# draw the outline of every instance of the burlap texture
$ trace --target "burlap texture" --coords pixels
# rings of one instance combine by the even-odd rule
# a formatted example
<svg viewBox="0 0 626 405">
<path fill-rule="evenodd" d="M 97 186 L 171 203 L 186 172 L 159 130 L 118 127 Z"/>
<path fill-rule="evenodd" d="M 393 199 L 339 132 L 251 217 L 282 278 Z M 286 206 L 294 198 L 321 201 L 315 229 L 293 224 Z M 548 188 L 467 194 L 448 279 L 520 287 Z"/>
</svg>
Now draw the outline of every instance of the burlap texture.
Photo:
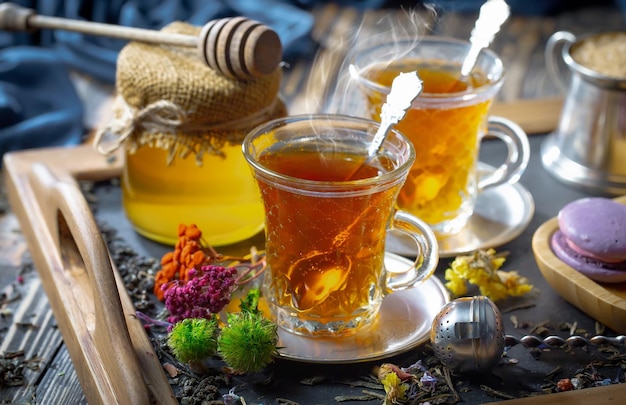
<svg viewBox="0 0 626 405">
<path fill-rule="evenodd" d="M 286 114 L 285 106 L 277 97 L 282 76 L 280 68 L 270 75 L 245 81 L 227 78 L 200 61 L 195 48 L 189 48 L 131 42 L 122 49 L 118 57 L 116 85 L 118 97 L 113 116 L 118 119 L 133 110 L 133 128 L 126 142 L 131 151 L 145 145 L 156 146 L 170 151 L 169 162 L 175 157 L 194 153 L 200 162 L 204 153 L 218 153 L 224 144 L 240 143 L 247 132 L 259 124 Z M 150 109 L 162 101 L 167 101 L 170 106 L 174 106 L 183 114 L 173 114 L 170 109 L 157 110 L 153 114 L 159 114 L 166 120 L 174 120 L 174 125 L 142 125 L 136 113 Z M 166 31 L 197 36 L 201 28 L 181 22 L 175 22 L 162 29 Z"/>
</svg>

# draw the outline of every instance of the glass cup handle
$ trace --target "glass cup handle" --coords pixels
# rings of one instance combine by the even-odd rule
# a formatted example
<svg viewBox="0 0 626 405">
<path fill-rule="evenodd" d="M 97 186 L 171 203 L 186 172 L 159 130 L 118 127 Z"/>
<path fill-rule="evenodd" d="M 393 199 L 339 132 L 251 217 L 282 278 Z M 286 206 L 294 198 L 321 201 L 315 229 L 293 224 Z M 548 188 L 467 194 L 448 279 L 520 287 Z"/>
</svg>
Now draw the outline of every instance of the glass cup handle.
<svg viewBox="0 0 626 405">
<path fill-rule="evenodd" d="M 387 295 L 395 291 L 400 291 L 412 287 L 420 282 L 424 281 L 434 273 L 438 265 L 439 255 L 437 240 L 433 231 L 426 223 L 407 213 L 402 211 L 396 211 L 393 218 L 389 229 L 406 234 L 415 242 L 418 248 L 418 253 L 413 264 L 406 269 L 401 271 L 391 271 L 386 268 L 386 276 L 384 284 L 384 294 Z"/>
<path fill-rule="evenodd" d="M 574 43 L 576 39 L 575 35 L 567 31 L 558 31 L 551 35 L 551 36 L 546 43 L 545 52 L 545 57 L 547 72 L 551 79 L 558 84 L 563 94 L 567 94 L 566 82 L 564 78 L 567 76 L 567 72 L 564 72 L 561 68 L 563 60 L 560 53 L 565 45 Z"/>
<path fill-rule="evenodd" d="M 528 164 L 530 156 L 530 150 L 529 141 L 526 133 L 520 126 L 509 120 L 501 117 L 489 117 L 487 135 L 494 136 L 504 142 L 508 150 L 508 154 L 505 162 L 492 173 L 479 179 L 478 186 L 479 191 L 504 184 L 517 182 L 525 170 Z"/>
</svg>

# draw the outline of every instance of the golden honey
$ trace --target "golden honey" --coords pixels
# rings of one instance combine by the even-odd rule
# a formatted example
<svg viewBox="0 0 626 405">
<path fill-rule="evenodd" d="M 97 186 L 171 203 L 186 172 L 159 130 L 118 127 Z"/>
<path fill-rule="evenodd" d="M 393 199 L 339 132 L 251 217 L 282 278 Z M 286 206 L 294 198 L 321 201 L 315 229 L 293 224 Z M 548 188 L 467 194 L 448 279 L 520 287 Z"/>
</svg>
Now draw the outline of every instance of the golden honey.
<svg viewBox="0 0 626 405">
<path fill-rule="evenodd" d="M 166 244 L 175 244 L 177 239 L 176 231 L 179 223 L 188 224 L 195 223 L 203 232 L 203 237 L 206 242 L 214 246 L 227 245 L 247 239 L 262 231 L 264 222 L 264 214 L 258 190 L 241 150 L 241 145 L 225 146 L 222 150 L 224 156 L 204 155 L 202 166 L 197 165 L 195 157 L 191 154 L 184 158 L 175 158 L 171 165 L 167 164 L 167 151 L 160 148 L 143 146 L 134 153 L 127 153 L 121 183 L 123 195 L 123 205 L 128 218 L 138 232 L 147 238 Z"/>
</svg>

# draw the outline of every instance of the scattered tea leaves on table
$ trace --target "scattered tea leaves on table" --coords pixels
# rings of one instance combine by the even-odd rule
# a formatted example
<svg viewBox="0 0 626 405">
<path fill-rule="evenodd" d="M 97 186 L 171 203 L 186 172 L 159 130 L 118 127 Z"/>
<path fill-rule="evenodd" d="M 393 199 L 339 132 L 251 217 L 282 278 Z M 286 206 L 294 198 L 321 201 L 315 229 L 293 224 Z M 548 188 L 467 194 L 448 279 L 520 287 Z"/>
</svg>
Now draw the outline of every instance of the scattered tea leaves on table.
<svg viewBox="0 0 626 405">
<path fill-rule="evenodd" d="M 429 402 L 433 404 L 454 404 L 460 402 L 464 394 L 479 390 L 498 398 L 505 399 L 553 393 L 568 387 L 563 381 L 568 379 L 574 390 L 612 383 L 624 383 L 624 371 L 626 367 L 626 355 L 623 348 L 594 348 L 593 352 L 598 358 L 591 363 L 572 372 L 563 368 L 555 368 L 545 374 L 543 384 L 530 387 L 528 391 L 510 392 L 490 384 L 479 384 L 465 376 L 451 374 L 450 370 L 443 366 L 435 356 L 429 344 L 425 344 L 416 350 L 421 360 L 412 365 L 396 365 L 403 371 L 412 375 L 407 381 L 409 388 L 406 393 L 406 400 L 398 403 L 405 404 L 415 404 Z M 168 372 L 169 380 L 180 403 L 185 405 L 226 403 L 219 390 L 231 390 L 235 376 L 226 371 L 213 368 L 215 375 L 199 375 L 191 372 L 187 366 L 177 361 L 166 342 L 165 329 L 154 326 L 147 331 L 157 355 Z M 163 319 L 162 304 L 150 293 L 154 286 L 154 276 L 161 266 L 157 260 L 140 256 L 117 235 L 116 230 L 104 223 L 99 223 L 117 267 L 138 310 L 145 311 L 147 315 L 156 319 Z M 356 387 L 363 386 L 360 394 L 335 396 L 335 402 L 376 401 L 384 402 L 386 397 L 382 384 L 367 374 L 355 380 L 342 382 Z M 555 327 L 547 320 L 533 325 L 513 315 L 509 318 L 517 331 L 544 337 L 556 333 L 587 333 L 580 329 L 575 321 Z M 321 384 L 334 382 L 322 374 L 300 380 L 300 384 L 311 385 L 316 389 Z M 543 348 L 524 349 L 527 354 L 541 361 Z M 297 405 L 294 401 L 284 398 L 274 398 L 274 404 Z M 499 367 L 516 367 L 516 360 L 502 362 Z M 524 302 L 510 306 L 515 310 L 528 306 Z M 232 392 L 240 398 L 240 403 L 245 403 L 244 395 Z M 580 348 L 574 348 L 571 355 L 576 356 Z M 596 331 L 602 330 L 601 325 L 596 325 Z M 269 381 L 274 379 L 269 375 Z"/>
<path fill-rule="evenodd" d="M 41 358 L 37 357 L 29 359 L 23 359 L 24 353 L 23 349 L 18 351 L 5 353 L 4 355 L 0 355 L 0 388 L 20 386 L 24 385 L 26 382 L 24 374 L 25 369 L 37 370 L 42 360 Z"/>
</svg>

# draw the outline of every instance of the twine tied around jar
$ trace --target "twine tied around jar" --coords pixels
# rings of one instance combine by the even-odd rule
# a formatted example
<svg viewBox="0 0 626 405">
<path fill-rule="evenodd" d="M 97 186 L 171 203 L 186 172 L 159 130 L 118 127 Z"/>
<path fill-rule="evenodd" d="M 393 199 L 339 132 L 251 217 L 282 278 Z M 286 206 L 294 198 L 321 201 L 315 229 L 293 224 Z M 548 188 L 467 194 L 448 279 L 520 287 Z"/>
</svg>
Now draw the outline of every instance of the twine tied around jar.
<svg viewBox="0 0 626 405">
<path fill-rule="evenodd" d="M 277 108 L 284 108 L 277 97 L 267 106 L 251 114 L 241 118 L 215 123 L 192 121 L 187 120 L 189 113 L 176 104 L 168 100 L 160 100 L 152 103 L 141 109 L 134 108 L 127 104 L 122 97 L 118 96 L 115 101 L 114 109 L 116 117 L 96 132 L 93 143 L 95 150 L 102 155 L 107 155 L 113 152 L 123 145 L 129 139 L 129 150 L 132 154 L 138 147 L 146 144 L 168 150 L 167 164 L 170 165 L 177 155 L 183 158 L 193 152 L 196 156 L 196 163 L 201 166 L 203 153 L 220 154 L 220 150 L 227 140 L 216 137 L 211 137 L 211 134 L 226 131 L 246 131 L 272 118 Z M 104 142 L 105 137 L 114 138 L 109 142 Z"/>
</svg>

